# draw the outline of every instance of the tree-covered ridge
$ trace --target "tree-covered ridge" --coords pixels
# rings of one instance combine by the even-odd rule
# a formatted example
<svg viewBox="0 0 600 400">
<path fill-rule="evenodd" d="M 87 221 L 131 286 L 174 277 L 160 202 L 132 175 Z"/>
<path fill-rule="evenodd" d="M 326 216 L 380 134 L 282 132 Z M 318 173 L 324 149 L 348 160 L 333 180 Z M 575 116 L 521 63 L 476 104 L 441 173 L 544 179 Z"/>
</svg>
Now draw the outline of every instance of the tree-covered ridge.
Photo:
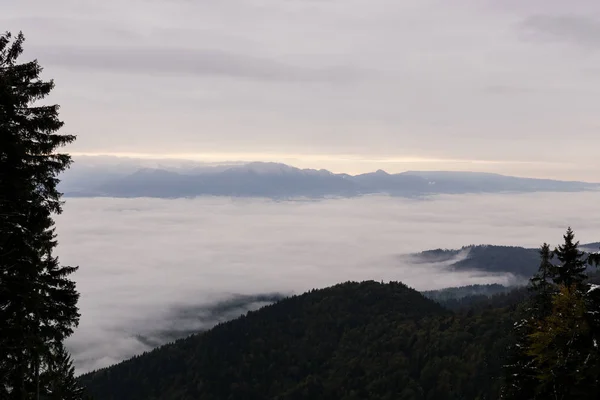
<svg viewBox="0 0 600 400">
<path fill-rule="evenodd" d="M 500 274 L 509 273 L 522 278 L 528 279 L 537 272 L 539 261 L 539 250 L 515 246 L 481 245 L 464 246 L 460 249 L 437 249 L 425 251 L 411 255 L 411 260 L 416 263 L 448 263 L 447 267 L 456 270 L 476 270 Z M 600 247 L 600 243 L 590 243 L 581 246 L 581 250 L 586 254 L 598 251 Z"/>
<path fill-rule="evenodd" d="M 497 273 L 501 274 L 508 273 L 527 279 L 534 274 L 537 268 L 537 262 L 539 257 L 536 249 L 531 249 L 515 246 L 479 245 L 472 245 L 468 246 L 464 246 L 460 249 L 441 249 L 429 250 L 412 255 L 411 259 L 415 262 L 438 263 L 447 263 L 447 268 L 458 270 L 478 270 L 490 273 Z"/>
<path fill-rule="evenodd" d="M 266 293 L 251 295 L 233 295 L 232 297 L 209 304 L 181 306 L 171 309 L 164 318 L 170 322 L 167 327 L 139 333 L 132 337 L 146 351 L 188 336 L 205 331 L 220 323 L 226 322 L 244 315 L 249 311 L 253 311 L 286 298 L 290 294 L 278 293 Z M 444 307 L 453 310 L 463 310 L 475 305 L 479 306 L 488 302 L 499 303 L 498 294 L 511 291 L 512 287 L 507 287 L 497 284 L 488 285 L 473 285 L 420 292 L 426 297 L 436 301 Z"/>
<path fill-rule="evenodd" d="M 489 297 L 497 294 L 509 292 L 513 288 L 498 284 L 476 284 L 464 286 L 447 288 L 435 290 L 421 291 L 424 296 L 435 301 L 440 302 L 451 300 L 455 300 L 470 296 L 484 296 Z"/>
<path fill-rule="evenodd" d="M 501 386 L 502 352 L 510 342 L 511 312 L 507 309 L 485 308 L 471 315 L 454 314 L 401 283 L 347 283 L 289 298 L 230 322 L 222 324 L 207 332 L 180 340 L 112 367 L 83 376 L 81 380 L 98 399 L 387 399 L 430 399 L 497 398 Z"/>
<path fill-rule="evenodd" d="M 205 331 L 220 323 L 226 322 L 244 315 L 249 311 L 253 311 L 286 298 L 290 294 L 278 293 L 264 293 L 252 295 L 234 295 L 229 298 L 212 303 L 199 305 L 186 305 L 171 309 L 164 318 L 170 322 L 167 327 L 139 333 L 132 337 L 146 351 L 188 336 Z M 488 285 L 473 285 L 420 292 L 426 297 L 436 301 L 444 307 L 453 310 L 462 310 L 477 305 L 484 304 L 488 301 L 496 303 L 500 300 L 493 296 L 500 293 L 511 291 L 512 287 L 507 287 L 497 284 Z"/>
</svg>

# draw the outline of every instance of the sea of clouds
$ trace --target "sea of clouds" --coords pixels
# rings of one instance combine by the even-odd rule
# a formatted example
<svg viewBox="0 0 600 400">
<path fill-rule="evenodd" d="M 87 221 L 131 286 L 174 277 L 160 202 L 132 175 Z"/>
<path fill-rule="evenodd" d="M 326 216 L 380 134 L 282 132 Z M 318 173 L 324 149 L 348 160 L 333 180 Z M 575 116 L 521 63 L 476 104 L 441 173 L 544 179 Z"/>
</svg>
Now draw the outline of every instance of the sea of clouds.
<svg viewBox="0 0 600 400">
<path fill-rule="evenodd" d="M 600 240 L 600 193 L 539 193 L 535 194 L 441 196 L 420 200 L 372 196 L 350 199 L 278 201 L 263 199 L 202 198 L 173 200 L 155 199 L 69 198 L 57 219 L 58 253 L 63 264 L 81 266 L 74 276 L 80 292 L 81 323 L 68 342 L 80 373 L 109 365 L 145 351 L 164 341 L 158 333 L 197 331 L 269 302 L 260 299 L 243 301 L 245 295 L 277 293 L 287 295 L 351 280 L 400 280 L 419 290 L 433 289 L 475 283 L 510 282 L 511 276 L 486 276 L 479 273 L 446 271 L 443 265 L 409 265 L 401 255 L 436 248 L 456 248 L 471 244 L 491 244 L 536 247 L 543 242 L 558 243 L 567 226 L 572 226 L 582 243 Z M 214 311 L 233 299 L 242 299 L 239 306 L 226 308 L 222 316 Z"/>
</svg>

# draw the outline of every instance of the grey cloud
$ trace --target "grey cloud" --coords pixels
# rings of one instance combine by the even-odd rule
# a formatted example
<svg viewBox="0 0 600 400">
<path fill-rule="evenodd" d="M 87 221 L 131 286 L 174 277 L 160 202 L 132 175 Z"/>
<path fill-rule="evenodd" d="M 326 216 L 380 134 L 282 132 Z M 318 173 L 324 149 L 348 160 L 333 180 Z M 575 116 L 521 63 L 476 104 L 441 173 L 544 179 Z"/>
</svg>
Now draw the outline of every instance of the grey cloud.
<svg viewBox="0 0 600 400">
<path fill-rule="evenodd" d="M 77 68 L 135 74 L 193 75 L 198 76 L 220 76 L 242 78 L 266 81 L 331 82 L 356 80 L 363 76 L 365 71 L 356 68 L 341 66 L 323 67 L 315 68 L 294 66 L 271 59 L 220 50 L 203 49 L 129 47 L 68 47 L 52 47 L 36 48 L 35 53 L 39 59 L 51 65 L 57 65 L 69 68 Z"/>
<path fill-rule="evenodd" d="M 98 37 L 106 39 L 127 40 L 139 38 L 141 36 L 127 27 L 122 26 L 111 21 L 98 20 L 87 16 L 75 19 L 66 17 L 55 17 L 27 16 L 29 17 L 9 18 L 1 21 L 9 26 L 16 27 L 24 32 L 27 38 L 28 32 L 37 30 L 41 28 L 51 37 L 61 36 L 66 37 L 76 37 L 92 32 Z"/>
<path fill-rule="evenodd" d="M 525 86 L 512 85 L 504 84 L 496 84 L 492 85 L 488 85 L 483 88 L 483 92 L 496 95 L 507 95 L 507 96 L 523 94 L 534 93 L 539 91 L 531 87 Z"/>
<path fill-rule="evenodd" d="M 539 39 L 568 42 L 580 45 L 594 47 L 600 47 L 600 19 L 588 16 L 576 15 L 533 15 L 524 20 L 521 25 L 522 28 L 526 34 L 532 34 L 534 39 Z"/>
</svg>

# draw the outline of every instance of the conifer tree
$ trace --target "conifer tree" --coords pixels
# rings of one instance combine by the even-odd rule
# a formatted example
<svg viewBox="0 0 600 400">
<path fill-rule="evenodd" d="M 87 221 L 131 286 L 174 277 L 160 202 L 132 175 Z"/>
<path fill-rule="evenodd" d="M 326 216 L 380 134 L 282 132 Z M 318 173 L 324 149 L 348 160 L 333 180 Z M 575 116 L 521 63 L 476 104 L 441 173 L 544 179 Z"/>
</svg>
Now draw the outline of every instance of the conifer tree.
<svg viewBox="0 0 600 400">
<path fill-rule="evenodd" d="M 526 317 L 515 323 L 514 333 L 517 343 L 510 348 L 504 368 L 505 377 L 503 386 L 501 392 L 501 399 L 512 400 L 531 400 L 535 398 L 537 383 L 537 370 L 532 357 L 525 352 L 524 346 L 528 341 L 528 336 L 531 330 L 529 324 L 530 322 Z"/>
<path fill-rule="evenodd" d="M 53 90 L 54 82 L 40 79 L 42 69 L 37 60 L 19 63 L 24 38 L 22 32 L 13 38 L 9 32 L 0 35 L 0 398 L 5 399 L 43 399 L 43 375 L 53 368 L 47 361 L 52 357 L 55 346 L 71 334 L 79 319 L 77 304 L 78 298 L 74 282 L 67 278 L 76 268 L 61 265 L 53 252 L 57 244 L 53 216 L 62 211 L 61 195 L 57 190 L 58 174 L 70 166 L 71 159 L 68 154 L 57 153 L 57 149 L 73 141 L 76 137 L 57 133 L 64 123 L 58 119 L 58 105 L 38 104 Z"/>
<path fill-rule="evenodd" d="M 83 389 L 75 377 L 74 367 L 70 356 L 62 344 L 58 342 L 47 360 L 48 370 L 43 376 L 45 399 L 52 400 L 78 400 L 83 399 Z"/>
<path fill-rule="evenodd" d="M 554 282 L 558 285 L 563 285 L 570 288 L 573 285 L 581 285 L 587 277 L 585 271 L 587 267 L 587 260 L 584 258 L 585 254 L 578 249 L 579 243 L 574 241 L 574 234 L 570 226 L 564 236 L 564 244 L 557 247 L 553 252 L 561 263 L 561 264 L 556 267 Z"/>
<path fill-rule="evenodd" d="M 529 290 L 533 292 L 531 311 L 532 317 L 536 317 L 540 318 L 548 315 L 551 310 L 552 296 L 556 289 L 553 281 L 556 271 L 556 266 L 552 264 L 553 253 L 547 243 L 544 243 L 540 250 L 540 264 L 537 273 L 530 279 Z"/>
<path fill-rule="evenodd" d="M 539 372 L 533 356 L 527 352 L 527 345 L 529 344 L 534 322 L 538 319 L 543 318 L 550 314 L 552 305 L 552 298 L 555 288 L 552 279 L 556 268 L 551 262 L 553 254 L 548 244 L 544 243 L 540 249 L 540 263 L 537 273 L 530 279 L 528 288 L 532 293 L 531 298 L 519 309 L 520 320 L 515 323 L 514 332 L 517 342 L 510 351 L 505 371 L 506 376 L 502 394 L 502 399 L 523 400 L 529 400 L 535 398 L 538 383 L 537 378 Z"/>
<path fill-rule="evenodd" d="M 584 292 L 578 291 L 575 285 L 568 287 L 561 285 L 560 290 L 552 299 L 553 308 L 551 314 L 540 320 L 536 320 L 534 328 L 530 336 L 530 344 L 526 351 L 528 355 L 532 356 L 538 371 L 537 378 L 537 398 L 566 399 L 597 399 L 600 394 L 598 390 L 598 377 L 596 373 L 598 349 L 594 345 L 591 326 L 586 315 L 588 311 Z"/>
<path fill-rule="evenodd" d="M 533 294 L 522 320 L 516 324 L 515 331 L 517 342 L 512 358 L 505 370 L 506 374 L 503 399 L 600 399 L 600 350 L 598 346 L 600 342 L 600 290 L 587 282 L 586 264 L 597 264 L 596 255 L 587 255 L 579 250 L 579 242 L 575 242 L 573 231 L 569 228 L 564 236 L 564 244 L 558 247 L 550 254 L 548 245 L 544 244 L 541 250 L 541 261 L 539 271 L 531 280 L 530 288 Z M 553 254 L 560 262 L 557 266 L 550 262 Z"/>
</svg>

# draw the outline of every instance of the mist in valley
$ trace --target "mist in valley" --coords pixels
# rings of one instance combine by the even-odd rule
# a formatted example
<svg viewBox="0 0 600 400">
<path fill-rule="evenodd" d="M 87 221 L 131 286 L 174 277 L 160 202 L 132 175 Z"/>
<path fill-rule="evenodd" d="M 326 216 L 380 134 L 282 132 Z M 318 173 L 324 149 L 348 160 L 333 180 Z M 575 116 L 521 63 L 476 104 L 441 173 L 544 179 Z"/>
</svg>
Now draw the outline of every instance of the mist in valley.
<svg viewBox="0 0 600 400">
<path fill-rule="evenodd" d="M 81 296 L 79 307 L 82 315 L 80 325 L 68 342 L 80 373 L 110 365 L 182 336 L 205 329 L 286 296 L 351 280 L 401 281 L 419 290 L 425 290 L 479 283 L 514 284 L 514 277 L 507 275 L 486 275 L 480 272 L 450 271 L 442 263 L 411 265 L 407 254 L 435 248 L 457 248 L 471 244 L 489 244 L 537 247 L 543 242 L 558 243 L 567 224 L 573 227 L 582 243 L 597 241 L 600 235 L 600 216 L 593 211 L 600 198 L 600 193 L 541 193 L 517 195 L 475 195 L 439 196 L 420 200 L 373 196 L 348 199 L 277 201 L 262 199 L 203 198 L 170 200 L 156 199 L 72 198 L 66 202 L 64 212 L 56 221 L 60 242 L 58 253 L 63 264 L 81 266 L 74 277 Z"/>
</svg>

